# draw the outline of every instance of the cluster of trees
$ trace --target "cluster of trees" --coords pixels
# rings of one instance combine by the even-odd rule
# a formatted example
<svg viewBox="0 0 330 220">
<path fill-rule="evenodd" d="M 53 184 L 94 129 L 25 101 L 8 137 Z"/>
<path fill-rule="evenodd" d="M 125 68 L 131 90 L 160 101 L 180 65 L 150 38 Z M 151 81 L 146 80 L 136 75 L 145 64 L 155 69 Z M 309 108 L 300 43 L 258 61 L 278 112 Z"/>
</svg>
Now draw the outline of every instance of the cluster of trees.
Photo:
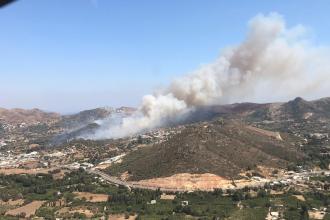
<svg viewBox="0 0 330 220">
<path fill-rule="evenodd" d="M 24 195 L 33 193 L 38 194 L 45 194 L 49 188 L 53 188 L 54 187 L 54 183 L 51 175 L 45 174 L 39 174 L 37 175 L 1 175 L 0 178 L 0 185 L 4 186 L 8 186 L 6 188 L 0 189 L 0 199 L 4 200 L 22 198 Z"/>
<path fill-rule="evenodd" d="M 119 191 L 112 194 L 109 198 L 109 203 L 111 204 L 115 204 L 136 205 L 145 204 L 151 201 L 152 200 L 159 199 L 161 193 L 159 190 L 153 191 L 141 189 L 133 189 L 130 193 L 126 188 L 122 187 L 121 186 Z"/>
<path fill-rule="evenodd" d="M 328 207 L 326 206 L 330 205 L 330 198 L 329 194 L 327 194 L 315 191 L 315 192 L 309 194 L 309 196 L 315 200 L 320 201 L 322 201 L 320 202 L 324 205 L 322 206 Z"/>
</svg>

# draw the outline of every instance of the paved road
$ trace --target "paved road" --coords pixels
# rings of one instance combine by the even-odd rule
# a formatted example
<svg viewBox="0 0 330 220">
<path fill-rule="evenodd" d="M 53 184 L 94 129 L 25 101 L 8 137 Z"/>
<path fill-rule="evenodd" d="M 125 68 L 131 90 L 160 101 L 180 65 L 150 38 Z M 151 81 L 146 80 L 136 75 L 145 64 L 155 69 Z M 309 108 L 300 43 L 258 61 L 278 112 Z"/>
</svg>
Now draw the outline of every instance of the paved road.
<svg viewBox="0 0 330 220">
<path fill-rule="evenodd" d="M 96 169 L 87 169 L 86 171 L 89 173 L 94 174 L 100 176 L 107 181 L 114 184 L 124 186 L 129 187 L 129 184 L 126 182 L 122 181 L 115 177 L 109 175 L 103 172 Z"/>
</svg>

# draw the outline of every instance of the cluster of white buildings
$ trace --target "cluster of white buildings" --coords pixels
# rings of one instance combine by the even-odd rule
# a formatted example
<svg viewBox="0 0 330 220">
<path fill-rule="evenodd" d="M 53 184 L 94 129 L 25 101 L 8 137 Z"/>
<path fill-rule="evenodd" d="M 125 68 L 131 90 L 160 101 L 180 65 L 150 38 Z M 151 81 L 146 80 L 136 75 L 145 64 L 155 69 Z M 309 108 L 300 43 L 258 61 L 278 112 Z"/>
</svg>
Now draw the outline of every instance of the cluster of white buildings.
<svg viewBox="0 0 330 220">
<path fill-rule="evenodd" d="M 324 139 L 328 139 L 329 137 L 330 136 L 326 133 L 312 133 L 314 134 L 309 134 L 309 137 L 313 139 L 321 140 Z"/>
<path fill-rule="evenodd" d="M 0 153 L 0 168 L 14 168 L 19 167 L 19 165 L 25 162 L 26 162 L 39 159 L 40 156 L 38 152 L 35 151 L 25 154 L 14 155 L 9 151 L 5 153 Z"/>
<path fill-rule="evenodd" d="M 81 163 L 76 162 L 72 163 L 64 166 L 67 168 L 71 170 L 77 170 L 81 168 L 86 170 L 87 169 L 93 168 L 94 166 L 93 164 L 85 162 Z"/>
</svg>

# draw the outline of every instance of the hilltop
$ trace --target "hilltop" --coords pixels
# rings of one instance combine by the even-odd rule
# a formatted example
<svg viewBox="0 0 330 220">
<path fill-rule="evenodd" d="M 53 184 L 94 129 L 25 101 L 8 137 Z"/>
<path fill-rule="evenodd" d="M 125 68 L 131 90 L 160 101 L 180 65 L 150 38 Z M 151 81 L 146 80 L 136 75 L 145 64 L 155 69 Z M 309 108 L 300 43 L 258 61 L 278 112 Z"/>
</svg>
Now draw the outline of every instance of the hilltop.
<svg viewBox="0 0 330 220">
<path fill-rule="evenodd" d="M 277 168 L 284 168 L 291 162 L 295 162 L 302 157 L 302 153 L 298 151 L 294 144 L 294 138 L 287 135 L 263 130 L 232 120 L 223 120 L 219 119 L 211 122 L 206 122 L 187 125 L 176 134 L 172 135 L 164 142 L 141 148 L 128 154 L 124 159 L 122 163 L 114 166 L 109 171 L 110 173 L 115 172 L 119 173 L 128 172 L 132 180 L 138 180 L 159 177 L 165 177 L 180 173 L 212 173 L 227 178 L 237 178 L 241 172 L 256 168 L 262 166 Z"/>
</svg>

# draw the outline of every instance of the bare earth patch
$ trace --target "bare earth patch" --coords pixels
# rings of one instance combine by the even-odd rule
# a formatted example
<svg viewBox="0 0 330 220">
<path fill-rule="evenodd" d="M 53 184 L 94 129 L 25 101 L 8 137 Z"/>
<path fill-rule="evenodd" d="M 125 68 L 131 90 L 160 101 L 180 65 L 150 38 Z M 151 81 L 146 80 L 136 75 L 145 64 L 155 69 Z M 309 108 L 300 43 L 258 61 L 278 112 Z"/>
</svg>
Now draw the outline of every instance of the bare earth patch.
<svg viewBox="0 0 330 220">
<path fill-rule="evenodd" d="M 207 173 L 208 174 L 196 174 L 183 173 L 179 174 L 176 174 L 170 177 L 158 178 L 143 180 L 136 182 L 139 185 L 150 187 L 154 187 L 163 189 L 184 190 L 203 190 L 210 191 L 215 188 L 219 188 L 229 184 L 230 186 L 230 181 L 216 175 Z"/>
<path fill-rule="evenodd" d="M 125 218 L 125 215 L 123 214 L 115 214 L 113 215 L 109 215 L 108 220 L 128 220 L 126 219 L 130 220 L 134 220 L 138 217 L 136 215 L 132 216 L 129 216 L 129 218 Z"/>
<path fill-rule="evenodd" d="M 251 126 L 246 126 L 246 128 L 250 129 L 250 130 L 266 136 L 273 138 L 277 140 L 283 141 L 281 140 L 283 140 L 279 132 L 275 132 L 266 130 Z"/>
<path fill-rule="evenodd" d="M 0 205 L 7 205 L 18 206 L 23 204 L 24 202 L 24 200 L 23 199 L 19 199 L 15 200 L 10 199 L 9 201 L 5 202 L 1 200 L 0 201 Z"/>
<path fill-rule="evenodd" d="M 294 198 L 295 196 L 298 200 L 302 201 L 306 201 L 303 195 L 294 195 Z"/>
<path fill-rule="evenodd" d="M 162 200 L 174 200 L 176 196 L 177 195 L 166 194 L 162 194 L 160 198 Z"/>
<path fill-rule="evenodd" d="M 74 192 L 74 194 L 77 198 L 81 199 L 85 198 L 87 200 L 85 201 L 92 202 L 104 202 L 108 201 L 108 199 L 109 195 L 105 194 L 97 194 L 86 192 Z"/>
<path fill-rule="evenodd" d="M 263 185 L 265 182 L 244 179 L 236 180 L 234 185 L 233 181 L 210 173 L 199 174 L 181 173 L 180 174 L 176 174 L 169 177 L 157 178 L 142 180 L 134 182 L 135 181 L 129 182 L 129 183 L 136 187 L 155 188 L 159 188 L 164 191 L 192 191 L 199 190 L 208 191 L 212 191 L 215 189 L 225 189 L 242 188 L 246 186 L 256 186 Z"/>
<path fill-rule="evenodd" d="M 37 209 L 38 209 L 46 202 L 44 201 L 34 201 L 30 203 L 21 207 L 7 211 L 5 214 L 6 215 L 17 216 L 23 213 L 25 213 L 25 217 L 29 218 L 30 217 L 34 215 Z"/>
<path fill-rule="evenodd" d="M 309 217 L 311 219 L 315 219 L 320 220 L 324 218 L 325 216 L 325 212 L 321 211 L 308 211 Z"/>
<path fill-rule="evenodd" d="M 64 207 L 60 209 L 56 212 L 57 215 L 64 216 L 68 217 L 67 214 L 71 215 L 75 213 L 85 214 L 87 218 L 89 218 L 93 217 L 94 213 L 94 212 L 86 207 L 82 206 L 78 207 Z"/>
<path fill-rule="evenodd" d="M 47 174 L 49 170 L 49 169 L 44 168 L 36 169 L 30 169 L 14 168 L 11 168 L 7 169 L 0 169 L 0 174 L 8 175 L 17 174 L 35 174 L 42 173 Z"/>
<path fill-rule="evenodd" d="M 285 193 L 283 191 L 279 191 L 271 190 L 270 193 L 272 195 L 282 195 Z"/>
<path fill-rule="evenodd" d="M 62 215 L 68 213 L 69 213 L 70 209 L 69 207 L 64 207 L 56 211 L 57 216 L 58 215 Z"/>
<path fill-rule="evenodd" d="M 257 171 L 263 176 L 269 178 L 273 176 L 273 172 L 276 171 L 277 171 L 277 176 L 283 176 L 285 172 L 286 171 L 282 169 L 269 167 L 258 165 L 257 167 Z"/>
<path fill-rule="evenodd" d="M 105 164 L 99 164 L 96 166 L 95 167 L 96 169 L 103 170 L 111 166 L 111 164 L 107 163 Z"/>
<path fill-rule="evenodd" d="M 120 179 L 124 181 L 127 181 L 131 175 L 127 172 L 129 171 L 127 171 L 125 172 L 120 175 Z"/>
</svg>

